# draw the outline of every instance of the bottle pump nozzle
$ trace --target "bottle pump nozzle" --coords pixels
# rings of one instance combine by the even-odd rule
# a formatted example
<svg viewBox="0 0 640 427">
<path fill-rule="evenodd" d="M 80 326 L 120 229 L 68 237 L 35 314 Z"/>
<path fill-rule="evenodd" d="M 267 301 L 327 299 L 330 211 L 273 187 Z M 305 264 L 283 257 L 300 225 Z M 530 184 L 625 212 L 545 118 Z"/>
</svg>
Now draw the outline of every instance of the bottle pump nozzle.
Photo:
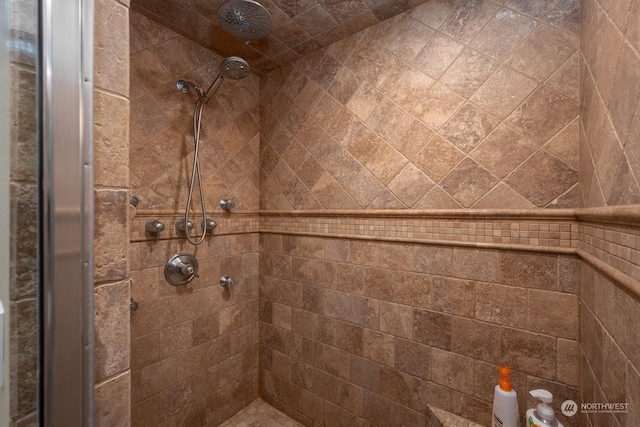
<svg viewBox="0 0 640 427">
<path fill-rule="evenodd" d="M 542 389 L 530 390 L 530 394 L 534 397 L 538 399 L 542 402 L 537 405 L 537 411 L 539 416 L 544 419 L 550 421 L 555 419 L 553 409 L 549 405 L 553 400 L 553 395 L 549 391 Z"/>
<path fill-rule="evenodd" d="M 510 374 L 510 370 L 509 366 L 503 365 L 498 368 L 498 371 L 501 376 L 499 383 L 500 389 L 504 391 L 511 391 L 512 388 L 511 383 L 509 378 Z"/>
</svg>

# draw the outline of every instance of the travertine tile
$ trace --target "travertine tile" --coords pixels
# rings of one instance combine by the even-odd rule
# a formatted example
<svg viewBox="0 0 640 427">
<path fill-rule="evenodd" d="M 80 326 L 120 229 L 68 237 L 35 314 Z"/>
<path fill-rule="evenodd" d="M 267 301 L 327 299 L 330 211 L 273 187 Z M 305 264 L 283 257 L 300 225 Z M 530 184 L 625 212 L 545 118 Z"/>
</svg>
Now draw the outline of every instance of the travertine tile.
<svg viewBox="0 0 640 427">
<path fill-rule="evenodd" d="M 420 199 L 434 184 L 429 177 L 420 171 L 417 167 L 410 163 L 389 183 L 388 188 L 408 207 L 412 207 L 418 199 Z"/>
<path fill-rule="evenodd" d="M 406 62 L 410 62 L 414 60 L 417 55 L 422 49 L 433 33 L 433 30 L 415 19 L 410 19 L 404 22 L 402 27 L 398 34 L 388 46 L 388 50 Z"/>
<path fill-rule="evenodd" d="M 100 88 L 105 89 L 126 97 L 129 95 L 129 83 L 127 78 L 122 78 L 124 72 L 125 76 L 129 74 L 129 27 L 128 23 L 129 17 L 129 9 L 123 5 L 108 1 L 102 0 L 95 5 L 97 22 L 109 22 L 109 26 L 96 26 L 94 45 L 95 53 L 95 85 Z"/>
<path fill-rule="evenodd" d="M 502 360 L 508 360 L 513 369 L 529 374 L 545 378 L 552 379 L 556 378 L 556 339 L 545 335 L 540 335 L 513 329 L 504 328 L 502 331 Z"/>
<path fill-rule="evenodd" d="M 577 339 L 578 333 L 578 301 L 576 295 L 566 294 L 561 294 L 540 290 L 529 290 L 528 313 L 528 325 L 527 329 L 533 331 L 570 339 Z"/>
<path fill-rule="evenodd" d="M 577 114 L 577 106 L 574 101 L 552 91 L 544 86 L 534 92 L 532 96 L 509 116 L 506 122 L 514 126 L 522 132 L 529 136 L 535 141 L 539 143 L 545 142 L 563 128 L 569 123 L 574 120 Z"/>
<path fill-rule="evenodd" d="M 475 286 L 476 291 L 475 302 L 475 318 L 479 320 L 513 327 L 522 329 L 526 327 L 527 321 L 527 313 L 525 308 L 527 304 L 527 291 L 521 287 L 503 286 L 494 284 L 478 283 Z M 509 303 L 505 303 L 508 299 Z"/>
<path fill-rule="evenodd" d="M 428 98 L 422 103 L 416 105 L 412 111 L 412 114 L 421 120 L 426 124 L 433 129 L 438 129 L 444 125 L 447 121 L 464 103 L 464 99 L 453 92 L 440 83 L 436 83 L 428 93 Z"/>
<path fill-rule="evenodd" d="M 519 105 L 523 102 L 536 87 L 536 83 L 532 80 L 512 69 L 503 65 L 481 86 L 471 98 L 472 101 L 488 112 L 501 119 L 505 118 Z"/>
<path fill-rule="evenodd" d="M 435 29 L 439 27 L 451 11 L 455 5 L 455 1 L 445 0 L 437 0 L 433 1 L 429 1 L 418 6 L 414 9 L 411 15 L 413 18 Z"/>
<path fill-rule="evenodd" d="M 568 58 L 574 54 L 578 46 L 578 40 L 574 37 L 546 25 L 541 25 L 534 31 L 520 47 L 516 50 L 507 63 L 523 73 L 539 81 L 543 81 L 559 68 Z"/>
<path fill-rule="evenodd" d="M 576 0 L 562 0 L 549 15 L 546 20 L 550 24 L 567 31 L 571 32 L 577 36 L 579 35 L 580 19 L 580 2 Z"/>
<path fill-rule="evenodd" d="M 530 156 L 537 148 L 532 140 L 514 131 L 509 126 L 501 125 L 482 142 L 469 155 L 482 166 L 498 177 L 503 178 L 513 171 L 516 167 Z M 575 140 L 570 142 L 575 144 Z"/>
<path fill-rule="evenodd" d="M 436 134 L 413 159 L 413 163 L 417 166 L 431 178 L 435 181 L 439 181 L 443 177 L 464 157 L 464 153 L 459 150 L 452 144 L 440 136 Z"/>
<path fill-rule="evenodd" d="M 396 368 L 409 374 L 425 379 L 429 378 L 429 374 L 431 363 L 431 347 L 416 342 L 411 340 L 407 340 L 395 338 L 395 355 L 394 359 Z"/>
<path fill-rule="evenodd" d="M 391 303 L 381 302 L 380 305 L 381 310 L 380 319 L 380 331 L 406 338 L 411 338 L 413 321 L 413 311 L 411 307 Z"/>
<path fill-rule="evenodd" d="M 522 41 L 529 33 L 535 29 L 537 23 L 533 20 L 507 9 L 500 9 L 471 43 L 473 47 L 496 59 L 505 59 Z"/>
<path fill-rule="evenodd" d="M 472 1 L 473 2 L 458 3 L 452 13 L 445 19 L 440 28 L 444 32 L 461 42 L 466 43 L 470 42 L 493 16 L 498 11 L 498 6 L 490 2 L 482 0 Z"/>
<path fill-rule="evenodd" d="M 452 316 L 431 311 L 415 309 L 413 317 L 414 321 L 413 328 L 413 339 L 419 342 L 435 347 L 446 349 L 450 349 L 451 344 L 452 324 Z"/>
<path fill-rule="evenodd" d="M 500 258 L 500 274 L 501 282 L 507 285 L 514 286 L 550 290 L 555 290 L 557 285 L 557 257 L 554 255 L 521 253 L 517 252 L 502 252 Z"/>
<path fill-rule="evenodd" d="M 128 253 L 127 249 L 128 243 L 128 191 L 104 190 L 96 190 L 94 194 L 96 198 L 95 221 L 95 246 L 100 249 L 95 253 L 95 283 L 125 279 L 127 273 L 128 265 L 126 257 Z"/>
<path fill-rule="evenodd" d="M 497 125 L 498 121 L 484 111 L 476 107 L 469 103 L 467 103 L 446 123 L 440 131 L 440 134 L 462 151 L 468 153 L 485 139 Z"/>
<path fill-rule="evenodd" d="M 576 170 L 579 170 L 579 129 L 580 125 L 578 120 L 575 120 L 562 131 L 547 143 L 545 147 L 548 151 L 565 162 Z"/>
<path fill-rule="evenodd" d="M 376 394 L 365 391 L 364 394 L 364 403 L 363 416 L 367 421 L 381 425 L 389 426 L 393 425 L 393 409 L 394 405 L 392 401 Z"/>
<path fill-rule="evenodd" d="M 515 191 L 503 183 L 500 183 L 474 204 L 471 208 L 480 209 L 502 209 L 505 205 L 505 201 L 509 201 L 509 206 L 514 209 L 527 209 L 536 208 L 533 204 Z"/>
<path fill-rule="evenodd" d="M 390 145 L 386 143 L 382 143 L 376 152 L 376 154 L 364 165 L 368 170 L 375 175 L 382 184 L 387 185 L 404 167 L 408 163 L 407 159 Z"/>
<path fill-rule="evenodd" d="M 413 62 L 414 66 L 425 73 L 429 76 L 435 79 L 440 78 L 445 71 L 464 49 L 463 45 L 442 34 L 437 31 L 429 40 L 424 47 L 415 58 Z M 429 2 L 425 4 L 434 4 L 437 2 Z"/>
<path fill-rule="evenodd" d="M 421 71 L 414 68 L 409 68 L 393 81 L 388 82 L 385 86 L 387 96 L 401 107 L 410 112 L 415 105 L 421 102 L 427 95 L 428 91 L 433 85 L 436 82 Z"/>
<path fill-rule="evenodd" d="M 506 5 L 515 9 L 525 14 L 538 18 L 542 18 L 546 17 L 559 2 L 558 0 L 546 0 L 538 2 L 529 2 L 525 0 L 507 0 Z"/>
<path fill-rule="evenodd" d="M 367 81 L 363 81 L 359 88 L 353 95 L 347 104 L 347 108 L 361 120 L 366 120 L 369 116 L 382 100 L 385 96 L 381 92 L 372 86 Z"/>
<path fill-rule="evenodd" d="M 499 270 L 499 252 L 492 250 L 485 250 L 465 248 L 453 248 L 453 259 L 452 275 L 458 278 L 475 280 L 495 283 L 500 275 Z"/>
<path fill-rule="evenodd" d="M 479 199 L 498 183 L 498 179 L 485 169 L 469 158 L 465 158 L 462 162 L 455 167 L 450 173 L 445 176 L 441 182 L 443 189 L 459 202 L 465 207 L 469 207 Z"/>
<path fill-rule="evenodd" d="M 432 300 L 431 309 L 439 312 L 472 318 L 474 315 L 474 307 L 475 291 L 473 282 L 446 278 L 435 277 L 431 285 Z"/>
<path fill-rule="evenodd" d="M 455 353 L 433 348 L 431 352 L 432 363 L 431 376 L 431 380 L 436 383 L 459 391 L 467 391 L 472 389 L 474 380 L 473 367 L 472 359 Z"/>
<path fill-rule="evenodd" d="M 565 163 L 541 150 L 536 153 L 523 164 L 513 173 L 507 178 L 507 183 L 530 201 L 537 206 L 542 207 L 557 197 L 567 188 L 573 185 L 577 180 L 578 176 L 577 172 Z M 536 176 L 542 178 L 534 184 L 530 179 L 531 176 Z"/>
<path fill-rule="evenodd" d="M 93 418 L 96 426 L 130 425 L 131 421 L 131 397 L 130 393 L 131 385 L 131 377 L 129 371 L 102 383 L 96 386 L 94 396 L 95 402 Z"/>
<path fill-rule="evenodd" d="M 482 360 L 494 363 L 499 363 L 501 355 L 499 346 L 496 344 L 500 341 L 501 331 L 499 327 L 469 319 L 454 317 L 452 321 L 452 339 L 451 350 L 456 353 L 470 357 L 476 360 Z M 439 368 L 433 366 L 436 370 Z"/>
<path fill-rule="evenodd" d="M 95 360 L 96 380 L 103 379 L 127 370 L 129 366 L 130 331 L 129 326 L 129 281 L 125 280 L 119 283 L 103 285 L 97 288 L 95 292 L 95 329 L 96 339 Z"/>
<path fill-rule="evenodd" d="M 498 64 L 489 57 L 476 50 L 470 48 L 466 48 L 446 71 L 439 81 L 460 95 L 469 98 L 489 77 L 497 68 Z"/>
<path fill-rule="evenodd" d="M 575 100 L 578 100 L 579 96 L 580 77 L 579 76 L 579 53 L 576 53 L 555 72 L 548 80 L 545 84 L 556 91 Z"/>
</svg>

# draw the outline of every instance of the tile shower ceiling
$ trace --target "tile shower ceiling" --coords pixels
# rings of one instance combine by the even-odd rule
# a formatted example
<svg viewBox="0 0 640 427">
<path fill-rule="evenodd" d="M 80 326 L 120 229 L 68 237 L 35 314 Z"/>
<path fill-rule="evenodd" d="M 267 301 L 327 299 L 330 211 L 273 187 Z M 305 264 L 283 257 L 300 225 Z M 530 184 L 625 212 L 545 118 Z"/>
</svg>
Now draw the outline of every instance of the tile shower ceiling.
<svg viewBox="0 0 640 427">
<path fill-rule="evenodd" d="M 258 0 L 272 14 L 274 30 L 268 37 L 247 43 L 231 36 L 218 25 L 217 10 L 224 0 L 132 0 L 132 8 L 179 33 L 213 50 L 223 56 L 240 56 L 246 59 L 256 72 L 264 73 L 303 56 L 396 15 L 415 6 L 427 2 L 425 0 Z"/>
</svg>

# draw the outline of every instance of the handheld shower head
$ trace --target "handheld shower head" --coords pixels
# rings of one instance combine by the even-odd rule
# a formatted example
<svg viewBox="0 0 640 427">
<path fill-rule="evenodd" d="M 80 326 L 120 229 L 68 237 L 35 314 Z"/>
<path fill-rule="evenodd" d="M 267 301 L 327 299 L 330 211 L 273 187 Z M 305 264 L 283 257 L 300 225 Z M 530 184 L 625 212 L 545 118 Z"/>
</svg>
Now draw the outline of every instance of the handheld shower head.
<svg viewBox="0 0 640 427">
<path fill-rule="evenodd" d="M 246 78 L 250 72 L 250 66 L 243 58 L 233 56 L 223 59 L 220 65 L 220 72 L 206 91 L 191 82 L 183 80 L 176 80 L 176 88 L 183 93 L 187 93 L 191 87 L 197 92 L 201 100 L 206 104 L 215 93 L 224 79 L 225 78 L 232 80 L 240 80 Z"/>
<path fill-rule="evenodd" d="M 222 28 L 234 36 L 247 41 L 263 38 L 271 32 L 272 28 L 272 21 L 270 13 L 259 3 L 253 0 L 228 0 L 219 7 L 218 12 L 219 22 Z"/>
<path fill-rule="evenodd" d="M 220 74 L 224 77 L 233 80 L 240 80 L 248 76 L 250 69 L 249 65 L 243 58 L 232 56 L 223 60 L 220 65 Z"/>
<path fill-rule="evenodd" d="M 249 65 L 243 58 L 232 56 L 223 60 L 220 65 L 220 73 L 205 93 L 204 97 L 206 103 L 211 99 L 218 89 L 225 77 L 232 80 L 240 80 L 248 76 L 250 71 Z"/>
</svg>

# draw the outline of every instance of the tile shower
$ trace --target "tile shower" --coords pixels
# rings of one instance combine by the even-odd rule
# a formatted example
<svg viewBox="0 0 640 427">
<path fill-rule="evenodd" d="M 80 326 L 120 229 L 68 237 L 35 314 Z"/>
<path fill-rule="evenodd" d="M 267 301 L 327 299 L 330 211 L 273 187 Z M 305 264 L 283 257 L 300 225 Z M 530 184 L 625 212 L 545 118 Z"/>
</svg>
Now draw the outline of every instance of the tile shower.
<svg viewBox="0 0 640 427">
<path fill-rule="evenodd" d="M 231 196 L 240 204 L 232 214 L 214 213 L 219 229 L 196 253 L 204 265 L 200 279 L 183 289 L 169 288 L 162 278 L 161 265 L 173 252 L 192 250 L 169 229 L 159 240 L 144 233 L 144 221 L 153 217 L 173 225 L 184 198 L 191 104 L 183 94 L 169 90 L 178 76 L 207 84 L 221 58 L 131 10 L 131 52 L 129 188 L 142 199 L 138 210 L 130 210 L 128 251 L 109 252 L 105 281 L 131 277 L 131 294 L 141 305 L 131 317 L 130 356 L 127 326 L 101 309 L 96 319 L 122 325 L 122 335 L 104 333 L 97 347 L 106 367 L 99 387 L 128 378 L 130 361 L 132 425 L 217 425 L 259 395 L 304 425 L 426 425 L 427 404 L 487 425 L 496 364 L 511 363 L 522 409 L 531 406 L 525 391 L 538 387 L 549 388 L 558 399 L 640 403 L 638 304 L 637 212 L 623 206 L 637 204 L 640 196 L 635 178 L 640 112 L 636 107 L 640 92 L 640 1 L 621 2 L 575 1 L 431 1 L 264 75 L 225 87 L 205 112 L 209 202 Z M 567 425 L 633 425 L 633 415 L 596 415 L 565 420 Z M 129 400 L 98 392 L 97 406 L 128 411 Z M 122 198 L 105 199 L 103 218 L 122 218 Z M 238 286 L 228 295 L 216 283 L 220 273 L 237 276 Z M 122 307 L 130 294 L 115 284 L 108 295 Z M 106 426 L 113 411 L 101 411 L 95 421 Z"/>
</svg>

